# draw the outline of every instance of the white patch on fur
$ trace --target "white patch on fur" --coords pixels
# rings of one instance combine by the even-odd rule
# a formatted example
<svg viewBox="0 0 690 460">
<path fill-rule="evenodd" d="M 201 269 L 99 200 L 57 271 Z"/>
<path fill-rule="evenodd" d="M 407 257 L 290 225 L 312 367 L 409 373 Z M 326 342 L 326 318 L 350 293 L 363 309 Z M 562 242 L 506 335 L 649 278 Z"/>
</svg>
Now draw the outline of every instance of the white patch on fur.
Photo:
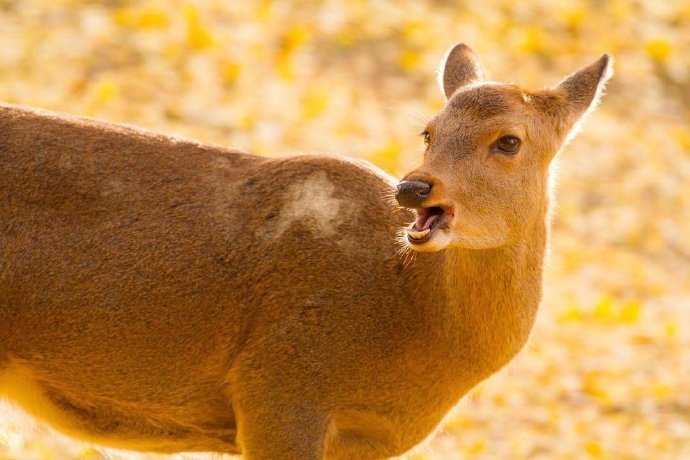
<svg viewBox="0 0 690 460">
<path fill-rule="evenodd" d="M 338 217 L 341 210 L 341 200 L 332 196 L 335 190 L 335 185 L 329 181 L 325 171 L 319 171 L 311 175 L 303 182 L 291 185 L 288 189 L 286 202 L 279 214 L 275 228 L 268 233 L 274 239 L 280 237 L 290 227 L 300 224 L 300 228 L 309 231 L 313 236 L 320 237 L 332 236 L 336 231 L 339 221 Z"/>
</svg>

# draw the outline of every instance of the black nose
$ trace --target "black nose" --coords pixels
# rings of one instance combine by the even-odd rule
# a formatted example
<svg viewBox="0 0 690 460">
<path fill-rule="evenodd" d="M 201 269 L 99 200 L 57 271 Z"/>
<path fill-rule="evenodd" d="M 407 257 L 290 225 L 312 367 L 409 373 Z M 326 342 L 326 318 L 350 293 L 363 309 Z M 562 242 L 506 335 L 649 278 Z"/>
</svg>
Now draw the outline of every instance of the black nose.
<svg viewBox="0 0 690 460">
<path fill-rule="evenodd" d="M 403 181 L 398 184 L 395 197 L 399 204 L 404 207 L 411 208 L 417 208 L 421 207 L 421 204 L 428 196 L 432 186 L 426 183 L 418 181 Z"/>
</svg>

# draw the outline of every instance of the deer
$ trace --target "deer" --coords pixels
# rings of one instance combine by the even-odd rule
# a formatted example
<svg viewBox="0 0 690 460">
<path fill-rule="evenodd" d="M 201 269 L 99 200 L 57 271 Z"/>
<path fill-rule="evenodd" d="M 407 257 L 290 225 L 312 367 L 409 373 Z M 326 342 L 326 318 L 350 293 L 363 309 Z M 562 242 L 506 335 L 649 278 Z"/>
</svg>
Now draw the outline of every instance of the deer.
<svg viewBox="0 0 690 460">
<path fill-rule="evenodd" d="M 505 366 L 526 344 L 541 299 L 543 270 L 550 228 L 551 168 L 555 157 L 598 102 L 612 71 L 612 59 L 606 54 L 549 88 L 532 91 L 513 84 L 487 81 L 473 51 L 464 43 L 452 47 L 442 62 L 438 80 L 447 102 L 422 131 L 425 147 L 421 165 L 399 180 L 366 162 L 334 155 L 263 157 L 119 125 L 11 105 L 0 106 L 0 396 L 63 433 L 80 440 L 120 449 L 166 453 L 187 451 L 240 454 L 247 459 L 375 459 L 400 456 L 428 438 L 468 391 Z"/>
</svg>

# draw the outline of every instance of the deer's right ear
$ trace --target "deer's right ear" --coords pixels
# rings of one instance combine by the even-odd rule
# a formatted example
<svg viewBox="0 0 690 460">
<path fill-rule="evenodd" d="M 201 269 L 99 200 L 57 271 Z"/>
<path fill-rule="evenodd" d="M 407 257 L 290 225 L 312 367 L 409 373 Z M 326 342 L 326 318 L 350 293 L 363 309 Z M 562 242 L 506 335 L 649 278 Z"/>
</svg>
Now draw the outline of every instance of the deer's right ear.
<svg viewBox="0 0 690 460">
<path fill-rule="evenodd" d="M 476 57 L 470 47 L 464 44 L 458 44 L 448 51 L 445 57 L 441 62 L 439 74 L 439 85 L 447 100 L 460 88 L 472 83 L 482 80 L 483 74 Z"/>
<path fill-rule="evenodd" d="M 560 92 L 566 99 L 567 114 L 566 118 L 569 125 L 573 124 L 596 106 L 600 99 L 606 82 L 610 79 L 613 74 L 613 67 L 612 60 L 609 55 L 604 54 L 594 63 L 584 67 L 567 77 L 556 87 L 556 91 Z"/>
</svg>

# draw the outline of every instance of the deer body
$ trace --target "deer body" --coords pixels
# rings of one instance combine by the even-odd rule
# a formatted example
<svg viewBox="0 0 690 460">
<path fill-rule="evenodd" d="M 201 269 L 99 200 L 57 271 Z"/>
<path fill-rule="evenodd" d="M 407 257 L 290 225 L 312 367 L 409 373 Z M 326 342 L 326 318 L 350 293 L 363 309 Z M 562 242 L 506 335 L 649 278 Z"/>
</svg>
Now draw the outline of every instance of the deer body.
<svg viewBox="0 0 690 460">
<path fill-rule="evenodd" d="M 465 243 L 433 251 L 448 227 L 435 226 L 424 244 L 411 237 L 424 233 L 417 224 L 408 230 L 416 256 L 412 264 L 400 255 L 399 230 L 428 211 L 399 208 L 390 198 L 396 183 L 367 164 L 336 157 L 312 156 L 269 159 L 111 125 L 5 105 L 0 112 L 0 394 L 71 436 L 120 448 L 163 452 L 212 451 L 243 454 L 250 459 L 382 458 L 402 454 L 428 436 L 467 390 L 505 364 L 525 344 L 540 300 L 542 265 L 547 239 L 548 167 L 528 176 L 538 185 L 518 236 L 489 247 L 471 248 Z M 431 160 L 411 175 L 434 183 L 429 200 L 451 191 Z"/>
</svg>

